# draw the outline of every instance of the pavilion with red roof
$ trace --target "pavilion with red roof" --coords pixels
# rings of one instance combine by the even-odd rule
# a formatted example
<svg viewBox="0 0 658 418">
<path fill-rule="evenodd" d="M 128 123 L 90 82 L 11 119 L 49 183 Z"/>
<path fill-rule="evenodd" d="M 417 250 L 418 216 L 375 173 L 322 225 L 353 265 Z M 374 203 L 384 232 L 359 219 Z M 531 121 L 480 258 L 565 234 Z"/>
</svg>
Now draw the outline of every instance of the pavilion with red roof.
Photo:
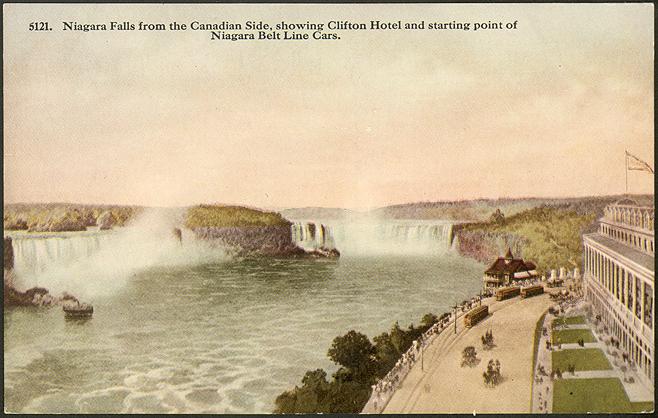
<svg viewBox="0 0 658 418">
<path fill-rule="evenodd" d="M 512 285 L 517 281 L 535 278 L 538 274 L 534 263 L 518 258 L 514 258 L 509 246 L 505 257 L 500 257 L 485 271 L 483 280 L 485 289 L 494 287 L 498 287 Z"/>
</svg>

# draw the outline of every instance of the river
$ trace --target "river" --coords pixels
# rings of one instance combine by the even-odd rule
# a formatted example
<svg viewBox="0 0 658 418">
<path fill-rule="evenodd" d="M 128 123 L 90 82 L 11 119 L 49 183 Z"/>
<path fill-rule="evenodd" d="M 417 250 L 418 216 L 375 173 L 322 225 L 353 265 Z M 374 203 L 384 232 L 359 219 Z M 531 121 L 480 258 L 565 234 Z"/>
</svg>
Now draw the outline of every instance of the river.
<svg viewBox="0 0 658 418">
<path fill-rule="evenodd" d="M 396 320 L 404 327 L 419 321 L 423 314 L 448 312 L 451 305 L 477 293 L 481 285 L 482 265 L 448 251 L 441 252 L 393 254 L 389 253 L 344 253 L 340 259 L 249 259 L 201 260 L 195 264 L 148 266 L 130 273 L 130 278 L 112 293 L 94 298 L 95 317 L 85 322 L 66 321 L 60 309 L 13 308 L 4 310 L 5 411 L 45 413 L 111 413 L 115 412 L 154 413 L 267 413 L 273 411 L 275 396 L 299 383 L 306 370 L 324 367 L 330 373 L 337 369 L 325 355 L 333 338 L 355 328 L 371 337 L 388 330 Z"/>
</svg>

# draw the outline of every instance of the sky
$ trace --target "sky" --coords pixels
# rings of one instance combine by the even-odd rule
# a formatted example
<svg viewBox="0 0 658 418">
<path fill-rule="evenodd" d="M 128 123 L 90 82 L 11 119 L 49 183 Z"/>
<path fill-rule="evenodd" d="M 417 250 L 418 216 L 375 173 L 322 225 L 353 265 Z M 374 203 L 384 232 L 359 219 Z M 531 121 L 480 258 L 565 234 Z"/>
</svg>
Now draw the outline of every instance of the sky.
<svg viewBox="0 0 658 418">
<path fill-rule="evenodd" d="M 409 202 L 479 198 L 587 196 L 625 193 L 624 150 L 654 165 L 653 126 L 653 4 L 290 5 L 54 5 L 4 4 L 4 202 L 63 202 L 182 206 L 201 203 L 241 204 L 266 208 L 311 206 L 364 208 Z M 209 32 L 62 31 L 64 21 L 83 23 L 136 22 L 175 22 L 181 23 L 262 20 L 266 22 L 390 21 L 415 22 L 517 22 L 517 30 L 341 31 L 335 41 L 211 41 Z M 634 171 L 628 174 L 629 193 L 653 193 L 654 177 L 650 173 Z M 48 21 L 54 30 L 45 32 L 28 31 L 29 22 Z"/>
</svg>

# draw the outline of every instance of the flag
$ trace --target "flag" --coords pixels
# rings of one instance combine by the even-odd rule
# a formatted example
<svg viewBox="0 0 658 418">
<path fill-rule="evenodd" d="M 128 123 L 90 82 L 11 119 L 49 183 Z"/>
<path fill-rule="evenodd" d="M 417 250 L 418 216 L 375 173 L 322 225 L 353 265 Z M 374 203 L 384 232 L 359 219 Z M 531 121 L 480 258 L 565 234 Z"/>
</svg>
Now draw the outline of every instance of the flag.
<svg viewBox="0 0 658 418">
<path fill-rule="evenodd" d="M 654 170 L 647 163 L 643 161 L 631 154 L 626 151 L 626 162 L 627 170 L 646 171 L 654 174 Z"/>
</svg>

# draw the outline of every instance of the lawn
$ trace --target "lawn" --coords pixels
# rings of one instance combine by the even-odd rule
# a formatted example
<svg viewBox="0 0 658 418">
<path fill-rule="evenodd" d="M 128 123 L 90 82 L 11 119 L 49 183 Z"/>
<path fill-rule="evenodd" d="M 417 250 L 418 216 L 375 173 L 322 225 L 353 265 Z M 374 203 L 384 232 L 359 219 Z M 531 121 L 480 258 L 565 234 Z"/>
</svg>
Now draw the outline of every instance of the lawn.
<svg viewBox="0 0 658 418">
<path fill-rule="evenodd" d="M 574 349 L 572 350 L 564 350 L 552 352 L 552 366 L 554 370 L 559 368 L 564 374 L 570 364 L 575 365 L 575 371 L 602 370 L 613 369 L 602 351 L 599 349 Z"/>
<path fill-rule="evenodd" d="M 552 343 L 557 344 L 558 342 L 562 344 L 577 343 L 580 338 L 586 343 L 596 342 L 597 340 L 589 329 L 566 329 L 564 330 L 554 330 L 552 333 Z"/>
<path fill-rule="evenodd" d="M 647 411 L 651 411 L 655 408 L 652 402 L 630 402 L 619 378 L 596 378 L 594 379 L 560 379 L 555 381 L 553 399 L 553 413 L 629 413 Z"/>
<path fill-rule="evenodd" d="M 577 316 L 573 317 L 561 317 L 556 319 L 552 321 L 552 327 L 555 328 L 559 326 L 566 325 L 582 325 L 586 324 L 586 321 L 584 316 Z"/>
</svg>

